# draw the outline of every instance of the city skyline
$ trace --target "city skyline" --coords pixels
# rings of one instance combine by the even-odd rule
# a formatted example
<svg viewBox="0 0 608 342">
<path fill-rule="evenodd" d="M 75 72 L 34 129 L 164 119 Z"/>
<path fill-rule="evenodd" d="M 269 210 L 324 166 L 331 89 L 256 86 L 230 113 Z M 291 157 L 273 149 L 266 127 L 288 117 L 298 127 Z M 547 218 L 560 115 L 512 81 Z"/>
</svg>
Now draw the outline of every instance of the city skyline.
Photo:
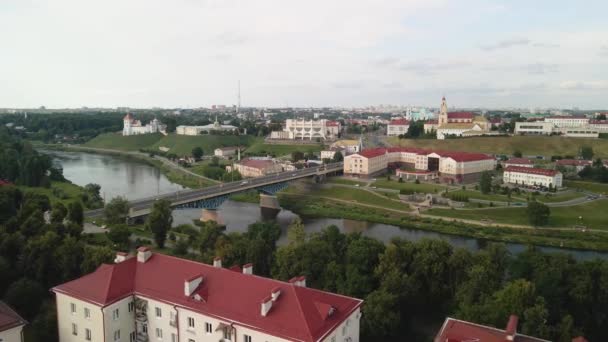
<svg viewBox="0 0 608 342">
<path fill-rule="evenodd" d="M 271 107 L 361 107 L 380 104 L 437 106 L 442 95 L 447 95 L 450 107 L 539 107 L 597 109 L 606 107 L 602 96 L 608 89 L 608 31 L 602 17 L 608 5 L 600 1 L 587 2 L 585 7 L 570 2 L 478 1 L 451 2 L 447 1 L 336 1 L 327 3 L 315 0 L 304 3 L 272 0 L 255 1 L 225 0 L 163 2 L 159 1 L 100 1 L 84 3 L 72 0 L 60 0 L 49 3 L 32 1 L 7 1 L 0 5 L 0 23 L 6 52 L 0 56 L 2 80 L 0 91 L 0 107 L 141 107 L 188 108 L 237 103 L 237 83 L 241 83 L 242 106 Z"/>
</svg>

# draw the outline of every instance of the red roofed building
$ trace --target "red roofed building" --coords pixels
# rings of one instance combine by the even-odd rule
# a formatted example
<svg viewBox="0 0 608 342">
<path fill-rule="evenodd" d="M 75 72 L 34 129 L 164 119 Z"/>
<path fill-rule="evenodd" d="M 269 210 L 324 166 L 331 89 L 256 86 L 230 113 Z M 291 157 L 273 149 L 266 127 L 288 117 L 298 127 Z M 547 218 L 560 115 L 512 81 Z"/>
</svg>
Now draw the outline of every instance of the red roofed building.
<svg viewBox="0 0 608 342">
<path fill-rule="evenodd" d="M 533 167 L 534 164 L 532 160 L 525 158 L 511 158 L 503 163 L 503 167 L 506 168 L 511 166 L 524 167 Z"/>
<path fill-rule="evenodd" d="M 556 161 L 556 166 L 559 166 L 569 168 L 574 168 L 578 172 L 582 171 L 586 166 L 590 166 L 592 165 L 592 161 L 588 160 L 568 159 L 562 159 Z"/>
<path fill-rule="evenodd" d="M 550 342 L 550 341 L 517 333 L 518 317 L 511 314 L 505 330 L 477 324 L 448 317 L 445 321 L 439 332 L 433 342 L 471 342 L 475 341 L 482 342 Z"/>
<path fill-rule="evenodd" d="M 12 183 L 6 180 L 2 179 L 0 179 L 0 186 L 8 185 L 12 185 Z"/>
<path fill-rule="evenodd" d="M 397 119 L 395 120 L 391 120 L 389 124 L 387 126 L 387 136 L 397 136 L 406 134 L 408 131 L 410 123 L 408 120 L 404 119 Z"/>
<path fill-rule="evenodd" d="M 269 159 L 251 159 L 242 159 L 239 163 L 234 165 L 234 169 L 238 171 L 243 177 L 248 177 L 252 178 L 259 177 L 274 173 L 282 172 L 283 170 L 281 165 Z M 232 169 L 232 166 L 227 166 L 226 168 L 229 173 Z"/>
<path fill-rule="evenodd" d="M 111 265 L 102 265 L 94 272 L 51 289 L 56 295 L 59 336 L 61 342 L 84 341 L 151 341 L 155 340 L 172 341 L 242 341 L 246 342 L 269 341 L 359 341 L 359 325 L 361 300 L 308 288 L 304 277 L 297 278 L 292 282 L 283 282 L 253 275 L 253 265 L 248 264 L 241 270 L 222 268 L 221 259 L 215 258 L 213 266 L 155 253 L 145 248 L 139 248 L 136 257 L 118 258 L 118 263 Z"/>
<path fill-rule="evenodd" d="M 23 328 L 27 323 L 21 316 L 6 304 L 0 300 L 0 341 L 12 342 L 23 341 L 23 336 L 22 332 Z"/>
<path fill-rule="evenodd" d="M 562 183 L 563 177 L 562 173 L 556 170 L 528 167 L 508 166 L 510 167 L 505 168 L 503 175 L 503 182 L 506 183 L 534 187 L 558 187 L 556 188 L 562 187 Z"/>
</svg>

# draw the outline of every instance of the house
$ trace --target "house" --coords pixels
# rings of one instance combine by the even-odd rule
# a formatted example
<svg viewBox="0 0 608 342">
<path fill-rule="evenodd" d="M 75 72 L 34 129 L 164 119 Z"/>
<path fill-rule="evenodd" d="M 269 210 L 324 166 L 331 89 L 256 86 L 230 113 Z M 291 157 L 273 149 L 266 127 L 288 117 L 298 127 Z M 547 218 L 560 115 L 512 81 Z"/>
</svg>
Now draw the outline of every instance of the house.
<svg viewBox="0 0 608 342">
<path fill-rule="evenodd" d="M 387 126 L 387 136 L 397 136 L 406 134 L 408 131 L 410 123 L 411 122 L 405 119 L 397 119 L 395 120 L 391 120 L 389 124 Z"/>
<path fill-rule="evenodd" d="M 222 260 L 218 256 L 211 265 L 152 252 L 148 247 L 140 247 L 135 256 L 117 252 L 115 264 L 103 264 L 95 271 L 80 278 L 57 286 L 52 289 L 56 299 L 59 337 L 61 342 L 92 341 L 104 342 L 117 341 L 178 341 L 183 342 L 224 341 L 254 342 L 271 341 L 328 342 L 340 340 L 358 342 L 362 300 L 313 289 L 306 287 L 306 277 L 297 277 L 285 282 L 254 275 L 252 264 L 222 268 Z"/>
<path fill-rule="evenodd" d="M 506 183 L 517 185 L 540 187 L 544 187 L 548 188 L 551 187 L 558 188 L 562 187 L 562 183 L 563 177 L 562 173 L 556 170 L 542 169 L 543 168 L 524 167 L 510 166 L 504 169 L 503 178 L 503 182 Z"/>
<path fill-rule="evenodd" d="M 511 167 L 509 166 L 522 167 L 533 167 L 535 163 L 531 160 L 526 158 L 512 158 L 502 163 L 504 168 Z"/>
<path fill-rule="evenodd" d="M 230 125 L 222 124 L 218 121 L 217 116 L 216 117 L 214 123 L 202 126 L 189 126 L 181 125 L 176 127 L 176 135 L 183 135 L 194 136 L 202 134 L 209 134 L 215 132 L 238 132 L 238 127 Z"/>
<path fill-rule="evenodd" d="M 514 133 L 521 135 L 551 135 L 553 132 L 553 124 L 549 122 L 539 121 L 534 121 L 530 122 L 515 122 L 515 128 Z"/>
<path fill-rule="evenodd" d="M 323 140 L 332 140 L 337 139 L 341 131 L 341 125 L 339 122 L 325 119 L 317 120 L 308 120 L 286 119 L 285 126 L 282 131 L 277 131 L 271 132 L 270 139 L 308 140 L 320 139 Z"/>
<path fill-rule="evenodd" d="M 562 159 L 556 161 L 556 167 L 564 167 L 567 169 L 575 169 L 577 173 L 583 170 L 586 166 L 591 166 L 593 161 L 589 160 L 569 159 Z"/>
<path fill-rule="evenodd" d="M 470 342 L 474 341 L 485 342 L 552 342 L 550 341 L 517 333 L 518 320 L 517 316 L 511 314 L 505 330 L 473 323 L 448 317 L 445 321 L 433 342 Z"/>
<path fill-rule="evenodd" d="M 228 158 L 233 156 L 237 153 L 238 147 L 219 147 L 221 148 L 216 148 L 214 151 L 214 156 L 216 156 L 222 158 Z"/>
<path fill-rule="evenodd" d="M 283 170 L 280 164 L 270 159 L 258 159 L 248 158 L 242 160 L 238 163 L 234 165 L 234 170 L 238 171 L 243 177 L 252 177 L 250 178 L 260 177 L 275 173 L 282 172 Z M 226 171 L 231 172 L 233 166 L 226 166 Z"/>
<path fill-rule="evenodd" d="M 4 302 L 0 301 L 0 341 L 5 342 L 23 342 L 23 328 L 28 322 L 24 319 L 16 312 Z"/>
<path fill-rule="evenodd" d="M 427 133 L 436 132 L 438 127 L 439 127 L 438 122 L 438 120 L 427 120 L 424 124 L 424 132 Z"/>
<path fill-rule="evenodd" d="M 445 97 L 443 97 L 438 118 L 438 126 L 436 130 L 437 134 L 437 139 L 445 139 L 451 136 L 462 137 L 466 137 L 496 134 L 490 130 L 491 126 L 487 119 L 480 115 L 476 115 L 471 112 L 448 112 L 448 107 Z"/>
</svg>

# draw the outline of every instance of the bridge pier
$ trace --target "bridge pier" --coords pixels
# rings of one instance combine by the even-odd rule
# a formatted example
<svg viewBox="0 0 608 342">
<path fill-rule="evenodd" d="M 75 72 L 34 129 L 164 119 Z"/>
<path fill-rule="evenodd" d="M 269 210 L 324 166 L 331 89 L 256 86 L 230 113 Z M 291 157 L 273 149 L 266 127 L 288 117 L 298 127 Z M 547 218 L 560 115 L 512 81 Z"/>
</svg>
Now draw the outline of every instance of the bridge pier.
<svg viewBox="0 0 608 342">
<path fill-rule="evenodd" d="M 271 195 L 260 193 L 260 208 L 263 219 L 275 219 L 278 214 L 281 210 L 278 199 L 276 195 Z"/>
<path fill-rule="evenodd" d="M 213 221 L 221 225 L 223 223 L 220 217 L 217 209 L 202 209 L 202 211 L 200 221 L 203 222 Z"/>
</svg>

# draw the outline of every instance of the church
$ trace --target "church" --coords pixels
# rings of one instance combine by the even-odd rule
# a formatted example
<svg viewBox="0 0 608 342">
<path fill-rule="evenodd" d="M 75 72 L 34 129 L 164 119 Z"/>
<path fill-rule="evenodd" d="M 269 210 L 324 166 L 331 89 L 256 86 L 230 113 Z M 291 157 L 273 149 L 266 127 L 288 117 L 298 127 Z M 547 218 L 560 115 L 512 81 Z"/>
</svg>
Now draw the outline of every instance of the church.
<svg viewBox="0 0 608 342">
<path fill-rule="evenodd" d="M 127 136 L 144 134 L 157 133 L 161 133 L 166 135 L 166 125 L 161 123 L 160 121 L 155 118 L 146 125 L 142 125 L 141 121 L 134 119 L 130 113 L 127 113 L 123 120 L 123 130 L 122 135 Z"/>
<path fill-rule="evenodd" d="M 486 118 L 480 115 L 476 115 L 471 112 L 448 112 L 448 107 L 445 97 L 443 97 L 437 122 L 430 125 L 437 125 L 433 127 L 436 132 L 437 139 L 443 140 L 449 137 L 466 137 L 486 135 L 491 133 L 490 129 L 491 125 Z M 425 130 L 427 129 L 427 125 L 425 123 Z"/>
</svg>

